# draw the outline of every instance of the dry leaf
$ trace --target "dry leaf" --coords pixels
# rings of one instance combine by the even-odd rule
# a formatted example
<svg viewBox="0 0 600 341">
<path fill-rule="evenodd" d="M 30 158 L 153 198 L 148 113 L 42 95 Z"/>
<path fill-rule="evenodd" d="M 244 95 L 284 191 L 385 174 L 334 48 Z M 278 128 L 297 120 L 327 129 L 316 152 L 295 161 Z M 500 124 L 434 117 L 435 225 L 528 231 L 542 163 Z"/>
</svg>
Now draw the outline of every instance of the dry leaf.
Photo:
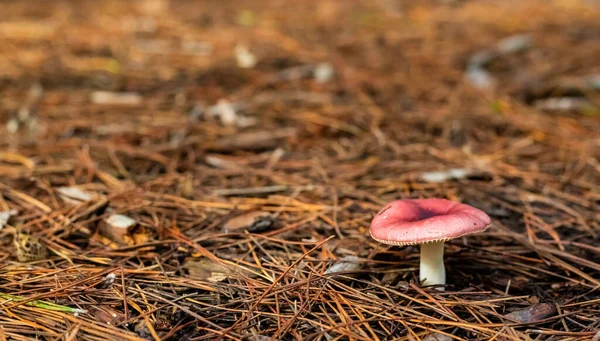
<svg viewBox="0 0 600 341">
<path fill-rule="evenodd" d="M 231 276 L 234 272 L 225 266 L 208 259 L 203 259 L 199 260 L 195 259 L 192 259 L 184 264 L 184 268 L 189 271 L 190 277 L 194 277 L 200 279 L 207 280 L 211 282 L 218 282 L 223 280 Z"/>
<path fill-rule="evenodd" d="M 103 281 L 96 285 L 96 288 L 101 289 L 107 289 L 112 287 L 116 278 L 116 276 L 114 273 L 110 273 L 104 277 Z"/>
<path fill-rule="evenodd" d="M 115 325 L 123 323 L 126 319 L 124 314 L 110 307 L 104 306 L 100 307 L 90 307 L 89 311 L 96 319 L 98 321 L 102 323 L 115 326 Z"/>
<path fill-rule="evenodd" d="M 273 149 L 279 147 L 283 139 L 294 137 L 297 133 L 297 129 L 293 128 L 285 128 L 272 131 L 274 130 L 263 130 L 239 133 L 234 135 L 224 137 L 216 141 L 211 145 L 206 148 L 217 151 L 246 150 L 250 150 Z"/>
<path fill-rule="evenodd" d="M 6 162 L 9 163 L 17 163 L 22 165 L 30 169 L 34 168 L 35 164 L 35 162 L 25 156 L 24 156 L 20 154 L 9 152 L 0 152 L 0 161 Z"/>
<path fill-rule="evenodd" d="M 207 109 L 207 114 L 208 114 L 214 117 L 218 117 L 223 125 L 227 126 L 248 127 L 253 125 L 256 123 L 256 119 L 244 116 L 238 113 L 236 109 L 236 105 L 224 99 L 220 99 L 216 104 L 212 106 Z"/>
<path fill-rule="evenodd" d="M 76 187 L 59 187 L 57 191 L 62 200 L 69 204 L 78 205 L 91 200 L 93 198 L 92 194 L 84 191 Z"/>
<path fill-rule="evenodd" d="M 90 96 L 92 103 L 96 104 L 107 105 L 128 105 L 133 106 L 141 104 L 143 98 L 138 93 L 128 92 L 121 92 L 121 93 L 105 91 L 94 91 Z"/>
<path fill-rule="evenodd" d="M 331 266 L 330 268 L 325 271 L 325 275 L 336 273 L 348 272 L 352 272 L 360 270 L 363 268 L 363 265 L 360 258 L 355 256 L 346 256 L 341 259 L 336 263 Z"/>
<path fill-rule="evenodd" d="M 389 273 L 385 273 L 381 280 L 381 283 L 386 284 L 391 284 L 399 275 L 399 273 L 395 272 L 387 272 Z"/>
<path fill-rule="evenodd" d="M 126 235 L 125 240 L 127 240 L 129 244 L 135 245 L 139 245 L 147 243 L 151 241 L 152 237 L 149 231 L 145 228 L 137 228 L 135 232 L 131 234 L 131 237 L 127 236 Z"/>
<path fill-rule="evenodd" d="M 556 307 L 553 305 L 545 303 L 540 303 L 542 304 L 537 304 L 522 310 L 517 310 L 503 316 L 512 321 L 520 323 L 528 323 L 537 322 L 543 320 L 556 314 L 557 312 Z"/>
<path fill-rule="evenodd" d="M 237 45 L 235 48 L 235 55 L 237 62 L 238 66 L 242 68 L 252 68 L 256 65 L 257 61 L 257 59 L 255 55 L 251 53 L 249 49 L 244 45 Z"/>
<path fill-rule="evenodd" d="M 223 226 L 223 231 L 227 233 L 236 231 L 241 230 L 246 230 L 253 233 L 265 231 L 273 225 L 273 219 L 270 213 L 261 211 L 255 211 L 251 212 L 248 212 L 233 218 L 226 222 Z"/>
<path fill-rule="evenodd" d="M 421 176 L 422 180 L 429 183 L 440 183 L 448 180 L 463 179 L 470 175 L 473 172 L 470 170 L 459 168 L 454 168 L 444 171 L 435 171 L 422 173 Z"/>
<path fill-rule="evenodd" d="M 10 210 L 8 211 L 0 212 L 0 232 L 2 229 L 7 223 L 11 216 L 13 216 L 17 214 L 17 211 L 15 210 Z"/>
<path fill-rule="evenodd" d="M 17 257 L 20 262 L 24 262 L 37 261 L 45 259 L 48 257 L 48 250 L 45 244 L 37 237 L 27 233 L 21 231 L 17 233 L 14 241 L 17 251 Z"/>
<path fill-rule="evenodd" d="M 232 266 L 227 266 L 208 259 L 189 258 L 185 263 L 183 267 L 188 270 L 190 277 L 205 280 L 212 282 L 218 282 L 226 279 L 238 273 L 243 273 L 247 276 L 251 276 L 251 273 L 241 268 L 235 268 Z"/>
<path fill-rule="evenodd" d="M 117 243 L 122 244 L 127 244 L 127 240 L 128 234 L 131 230 L 137 223 L 134 219 L 123 215 L 115 214 L 102 221 L 100 225 L 100 233 L 106 237 Z"/>
</svg>

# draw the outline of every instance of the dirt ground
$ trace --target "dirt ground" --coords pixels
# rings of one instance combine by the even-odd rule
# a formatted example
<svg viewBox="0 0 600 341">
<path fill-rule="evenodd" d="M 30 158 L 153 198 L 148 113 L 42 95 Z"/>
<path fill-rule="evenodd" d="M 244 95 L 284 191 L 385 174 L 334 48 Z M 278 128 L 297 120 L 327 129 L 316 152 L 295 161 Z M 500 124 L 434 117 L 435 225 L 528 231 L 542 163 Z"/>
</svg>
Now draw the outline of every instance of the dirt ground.
<svg viewBox="0 0 600 341">
<path fill-rule="evenodd" d="M 188 1 L 176 0 L 30 1 L 0 2 L 0 340 L 600 340 L 600 3 L 593 1 L 459 1 L 335 1 Z M 492 227 L 482 233 L 446 242 L 447 284 L 444 291 L 419 285 L 419 248 L 390 246 L 375 242 L 368 233 L 371 220 L 386 203 L 396 199 L 436 197 L 456 200 L 481 209 L 493 219 Z"/>
</svg>

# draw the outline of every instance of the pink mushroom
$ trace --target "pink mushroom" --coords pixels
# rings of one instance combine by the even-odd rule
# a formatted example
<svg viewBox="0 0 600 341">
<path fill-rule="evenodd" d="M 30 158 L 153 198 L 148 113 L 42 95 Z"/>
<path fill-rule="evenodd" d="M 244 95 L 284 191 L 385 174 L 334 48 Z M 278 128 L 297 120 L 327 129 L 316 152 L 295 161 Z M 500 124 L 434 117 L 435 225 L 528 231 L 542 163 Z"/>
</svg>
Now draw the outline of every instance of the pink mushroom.
<svg viewBox="0 0 600 341">
<path fill-rule="evenodd" d="M 397 200 L 390 203 L 377 213 L 371 223 L 370 232 L 372 238 L 384 244 L 399 245 L 421 245 L 420 262 L 420 279 L 423 284 L 432 285 L 446 285 L 446 278 L 443 257 L 445 241 L 486 230 L 491 224 L 491 218 L 484 212 L 468 205 L 443 199 L 414 199 L 410 200 Z"/>
</svg>

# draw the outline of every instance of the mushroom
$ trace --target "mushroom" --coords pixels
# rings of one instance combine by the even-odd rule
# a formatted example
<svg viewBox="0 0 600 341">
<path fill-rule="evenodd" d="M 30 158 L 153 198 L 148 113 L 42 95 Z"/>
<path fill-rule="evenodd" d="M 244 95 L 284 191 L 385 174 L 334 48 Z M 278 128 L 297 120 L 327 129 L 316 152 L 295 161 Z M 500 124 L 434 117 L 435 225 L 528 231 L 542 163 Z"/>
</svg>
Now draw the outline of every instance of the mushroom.
<svg viewBox="0 0 600 341">
<path fill-rule="evenodd" d="M 381 210 L 377 214 L 372 221 L 370 231 L 372 238 L 381 243 L 393 245 L 421 245 L 420 258 L 420 279 L 422 284 L 433 285 L 442 285 L 439 289 L 443 291 L 443 285 L 447 284 L 443 258 L 444 250 L 444 242 L 467 235 L 484 231 L 491 225 L 491 219 L 485 212 L 465 204 L 443 199 L 410 199 L 408 200 L 397 200 L 388 204 Z"/>
</svg>

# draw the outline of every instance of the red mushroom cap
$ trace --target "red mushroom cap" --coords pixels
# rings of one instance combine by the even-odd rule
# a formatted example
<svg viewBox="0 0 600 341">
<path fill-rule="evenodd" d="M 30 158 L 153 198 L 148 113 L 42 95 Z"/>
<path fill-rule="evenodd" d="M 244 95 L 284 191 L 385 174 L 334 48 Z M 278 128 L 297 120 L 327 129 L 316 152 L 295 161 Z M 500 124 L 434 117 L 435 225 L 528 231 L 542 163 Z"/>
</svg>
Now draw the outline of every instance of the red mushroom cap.
<svg viewBox="0 0 600 341">
<path fill-rule="evenodd" d="M 465 204 L 443 199 L 412 199 L 410 200 L 397 200 L 390 203 L 377 213 L 371 224 L 370 231 L 372 237 L 381 243 L 399 245 L 410 245 L 440 241 L 445 241 L 473 233 L 482 232 L 491 225 L 491 219 L 485 212 Z"/>
</svg>

